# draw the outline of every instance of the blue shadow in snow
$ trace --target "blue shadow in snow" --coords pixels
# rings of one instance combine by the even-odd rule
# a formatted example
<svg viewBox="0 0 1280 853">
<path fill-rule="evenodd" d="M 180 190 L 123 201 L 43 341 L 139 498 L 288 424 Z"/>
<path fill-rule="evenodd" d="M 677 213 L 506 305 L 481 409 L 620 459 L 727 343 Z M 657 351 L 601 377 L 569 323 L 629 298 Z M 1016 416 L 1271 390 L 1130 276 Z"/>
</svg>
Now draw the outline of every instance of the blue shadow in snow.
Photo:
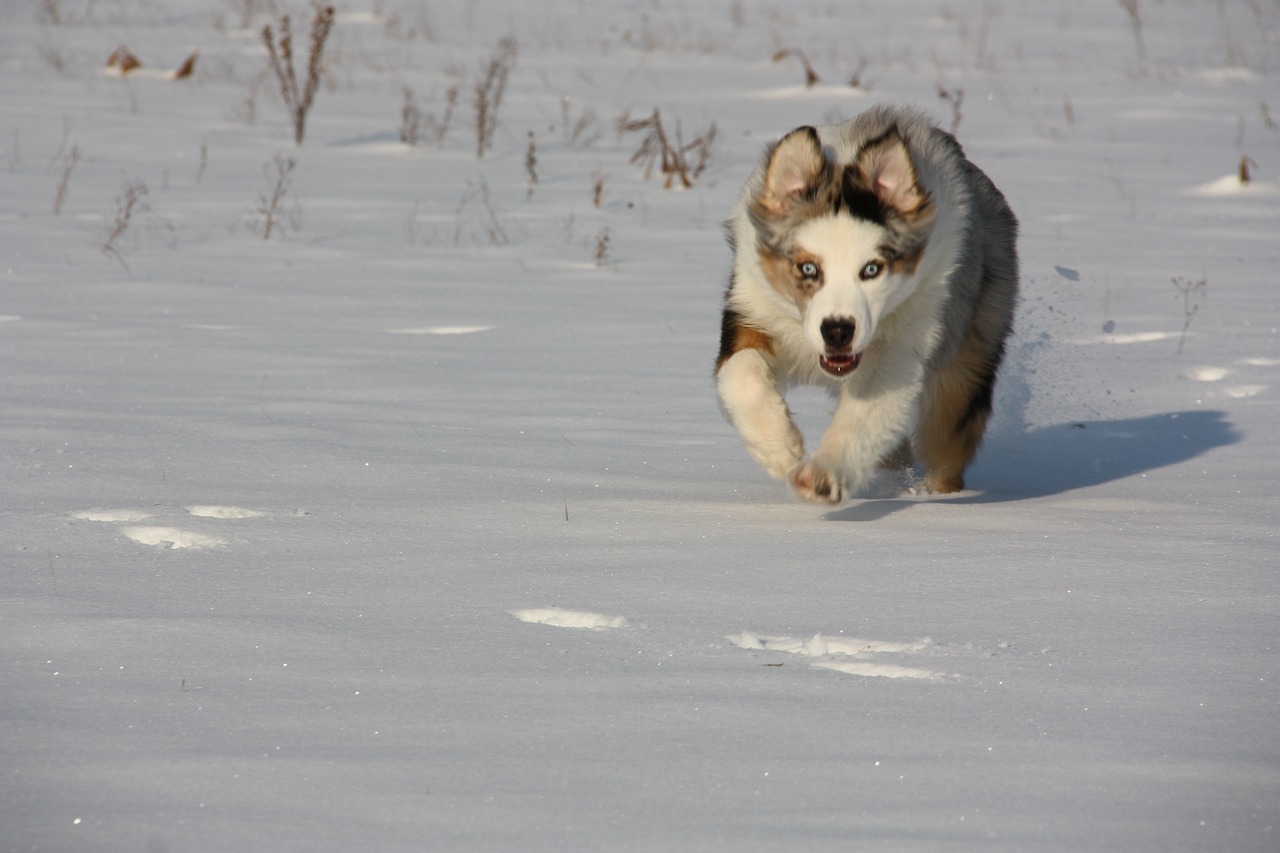
<svg viewBox="0 0 1280 853">
<path fill-rule="evenodd" d="M 1241 436 L 1222 411 L 1199 410 L 1112 421 L 1077 422 L 1038 428 L 1022 433 L 991 434 L 965 480 L 981 492 L 938 500 L 958 504 L 999 503 L 1054 495 L 1111 482 L 1189 460 L 1211 450 L 1238 442 Z M 872 521 L 915 504 L 912 500 L 865 501 L 825 515 L 831 521 Z"/>
</svg>

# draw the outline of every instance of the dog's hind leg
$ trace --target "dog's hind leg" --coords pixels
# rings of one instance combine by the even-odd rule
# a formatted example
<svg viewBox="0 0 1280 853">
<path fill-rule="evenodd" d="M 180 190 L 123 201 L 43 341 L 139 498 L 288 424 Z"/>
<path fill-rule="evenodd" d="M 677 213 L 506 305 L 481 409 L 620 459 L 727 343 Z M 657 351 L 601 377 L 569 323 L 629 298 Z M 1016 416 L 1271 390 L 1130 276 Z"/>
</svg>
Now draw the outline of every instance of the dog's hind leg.
<svg viewBox="0 0 1280 853">
<path fill-rule="evenodd" d="M 909 438 L 904 437 L 897 447 L 891 452 L 883 457 L 878 466 L 884 470 L 891 471 L 911 468 L 915 462 L 913 450 Z"/>
<path fill-rule="evenodd" d="M 931 492 L 948 493 L 964 489 L 964 472 L 980 447 L 992 409 L 994 387 L 1004 348 L 1003 338 L 993 343 L 985 342 L 975 330 L 971 330 L 953 361 L 932 373 L 926 381 L 915 438 L 915 449 L 925 471 L 925 486 Z"/>
</svg>

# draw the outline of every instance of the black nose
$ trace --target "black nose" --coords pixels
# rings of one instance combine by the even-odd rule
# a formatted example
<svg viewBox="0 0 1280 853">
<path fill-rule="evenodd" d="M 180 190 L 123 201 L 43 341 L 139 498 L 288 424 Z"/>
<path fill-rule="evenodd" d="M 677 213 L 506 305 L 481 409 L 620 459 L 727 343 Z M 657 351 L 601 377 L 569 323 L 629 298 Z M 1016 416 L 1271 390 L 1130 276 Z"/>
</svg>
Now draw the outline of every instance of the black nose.
<svg viewBox="0 0 1280 853">
<path fill-rule="evenodd" d="M 850 350 L 855 331 L 855 325 L 852 320 L 843 318 L 829 318 L 823 320 L 820 327 L 820 332 L 823 340 L 829 351 L 845 351 Z"/>
</svg>

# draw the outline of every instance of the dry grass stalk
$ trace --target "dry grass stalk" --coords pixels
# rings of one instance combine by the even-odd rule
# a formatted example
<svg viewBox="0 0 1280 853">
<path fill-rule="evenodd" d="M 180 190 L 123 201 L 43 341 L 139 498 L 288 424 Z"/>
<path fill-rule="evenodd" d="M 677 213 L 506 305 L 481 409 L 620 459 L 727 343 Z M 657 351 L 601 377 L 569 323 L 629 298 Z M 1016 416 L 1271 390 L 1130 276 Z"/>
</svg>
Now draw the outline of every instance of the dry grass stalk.
<svg viewBox="0 0 1280 853">
<path fill-rule="evenodd" d="M 598 269 L 608 263 L 610 250 L 611 233 L 609 227 L 605 226 L 596 236 L 594 255 L 595 264 Z"/>
<path fill-rule="evenodd" d="M 776 51 L 772 58 L 772 62 L 777 63 L 792 56 L 799 60 L 805 73 L 805 88 L 811 88 L 821 82 L 819 77 L 814 70 L 805 52 L 801 49 L 789 48 Z"/>
<path fill-rule="evenodd" d="M 122 76 L 142 66 L 141 62 L 126 46 L 121 45 L 110 54 L 106 63 L 107 68 L 114 69 Z"/>
<path fill-rule="evenodd" d="M 598 168 L 592 175 L 592 200 L 594 208 L 600 208 L 606 193 L 605 187 L 606 177 Z"/>
<path fill-rule="evenodd" d="M 128 272 L 129 268 L 115 244 L 127 230 L 142 198 L 148 195 L 148 189 L 145 183 L 140 181 L 127 181 L 123 194 L 116 199 L 117 211 L 113 221 L 112 229 L 101 248 L 102 252 L 116 258 Z"/>
<path fill-rule="evenodd" d="M 290 187 L 291 174 L 297 163 L 292 157 L 287 158 L 278 153 L 273 157 L 274 175 L 270 172 L 270 167 L 264 168 L 264 174 L 268 179 L 270 186 L 269 192 L 260 193 L 258 213 L 263 217 L 263 241 L 269 240 L 280 214 L 280 206 Z"/>
<path fill-rule="evenodd" d="M 64 158 L 64 170 L 56 192 L 52 210 L 53 216 L 58 216 L 65 201 L 69 190 L 69 181 L 72 173 L 78 164 L 79 158 L 78 146 L 74 143 Z"/>
<path fill-rule="evenodd" d="M 619 121 L 619 130 L 624 133 L 647 131 L 639 147 L 629 160 L 633 164 L 643 164 L 645 180 L 650 178 L 656 166 L 665 177 L 665 189 L 671 189 L 675 181 L 679 180 L 681 187 L 687 189 L 692 187 L 693 180 L 700 176 L 708 161 L 717 132 L 714 121 L 705 133 L 687 144 L 683 142 L 680 125 L 677 121 L 674 144 L 662 124 L 659 111 L 656 107 L 652 115 L 644 119 L 632 120 L 625 113 Z"/>
<path fill-rule="evenodd" d="M 535 135 L 533 131 L 528 131 L 528 142 L 525 160 L 525 165 L 527 176 L 527 199 L 531 198 L 538 183 L 538 178 L 536 170 L 537 166 L 536 146 Z"/>
<path fill-rule="evenodd" d="M 420 113 L 413 90 L 407 86 L 403 90 L 404 100 L 401 111 L 402 121 L 399 136 L 400 141 L 410 146 L 417 146 L 420 121 Z"/>
<path fill-rule="evenodd" d="M 437 121 L 433 114 L 427 116 L 427 125 L 431 130 L 436 146 L 442 146 L 446 135 L 449 128 L 459 95 L 458 86 L 454 85 L 449 87 L 445 94 L 445 108 L 441 119 Z"/>
<path fill-rule="evenodd" d="M 869 85 L 864 83 L 863 76 L 870 62 L 864 57 L 860 57 L 857 66 L 851 75 L 848 84 L 851 88 L 862 90 L 869 89 Z"/>
<path fill-rule="evenodd" d="M 1252 179 L 1250 167 L 1257 167 L 1256 161 L 1246 155 L 1241 157 L 1239 168 L 1239 180 L 1242 185 L 1246 185 L 1250 183 Z"/>
<path fill-rule="evenodd" d="M 570 148 L 581 147 L 588 147 L 598 140 L 600 133 L 598 129 L 591 133 L 587 133 L 596 123 L 596 112 L 589 107 L 584 108 L 576 120 L 572 119 L 571 112 L 571 99 L 567 96 L 563 96 L 561 100 L 561 124 L 563 140 L 566 147 Z"/>
<path fill-rule="evenodd" d="M 318 89 L 323 70 L 322 59 L 324 46 L 333 25 L 335 13 L 333 6 L 317 7 L 310 33 L 310 44 L 307 59 L 306 79 L 300 89 L 294 64 L 292 35 L 289 15 L 283 15 L 280 21 L 280 35 L 277 42 L 270 24 L 263 25 L 262 36 L 268 51 L 270 66 L 280 86 L 281 93 L 294 125 L 295 143 L 300 145 L 304 138 L 306 118 Z"/>
<path fill-rule="evenodd" d="M 938 91 L 938 97 L 942 100 L 948 102 L 952 108 L 952 121 L 949 132 L 955 136 L 962 119 L 962 106 L 964 99 L 964 90 L 958 87 L 954 89 L 947 89 L 939 84 Z"/>
<path fill-rule="evenodd" d="M 510 74 L 515 65 L 518 48 L 516 40 L 510 36 L 501 39 L 483 70 L 481 79 L 475 85 L 473 106 L 475 110 L 476 122 L 477 155 L 481 160 L 492 144 L 499 111 Z"/>
<path fill-rule="evenodd" d="M 1140 0 L 1119 0 L 1119 4 L 1129 17 L 1131 31 L 1134 39 L 1139 63 L 1139 72 L 1145 76 L 1147 65 L 1147 56 L 1143 31 L 1143 24 L 1140 7 Z"/>
<path fill-rule="evenodd" d="M 172 74 L 173 79 L 185 79 L 189 77 L 193 74 L 197 59 L 200 51 L 197 50 L 192 52 L 187 58 Z"/>
<path fill-rule="evenodd" d="M 498 246 L 504 246 L 510 244 L 510 239 L 501 222 L 497 211 L 490 200 L 489 189 L 486 182 L 481 177 L 480 182 L 480 197 L 488 218 L 487 227 L 488 238 L 491 245 Z"/>
<path fill-rule="evenodd" d="M 1182 300 L 1184 311 L 1184 321 L 1177 351 L 1179 355 L 1183 350 L 1187 334 L 1193 318 L 1198 312 L 1207 295 L 1207 278 L 1203 277 L 1195 281 L 1178 276 L 1171 279 L 1173 286 Z"/>
</svg>

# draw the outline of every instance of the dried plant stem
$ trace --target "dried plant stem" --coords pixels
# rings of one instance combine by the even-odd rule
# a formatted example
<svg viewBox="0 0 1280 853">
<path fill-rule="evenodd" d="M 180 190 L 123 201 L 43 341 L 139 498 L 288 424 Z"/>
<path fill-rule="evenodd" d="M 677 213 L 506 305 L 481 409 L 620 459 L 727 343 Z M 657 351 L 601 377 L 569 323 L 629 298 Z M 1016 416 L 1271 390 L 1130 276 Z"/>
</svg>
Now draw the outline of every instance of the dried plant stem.
<svg viewBox="0 0 1280 853">
<path fill-rule="evenodd" d="M 864 57 L 860 57 L 857 65 L 848 82 L 848 84 L 851 88 L 864 90 L 870 87 L 863 82 L 863 76 L 870 62 Z"/>
<path fill-rule="evenodd" d="M 269 191 L 260 194 L 258 212 L 263 218 L 263 241 L 269 240 L 280 213 L 280 204 L 289 191 L 291 174 L 296 164 L 293 158 L 287 158 L 277 153 L 272 160 L 275 170 L 273 176 L 268 168 L 263 170 L 270 183 Z"/>
<path fill-rule="evenodd" d="M 1139 70 L 1141 74 L 1145 75 L 1147 67 L 1147 56 L 1143 31 L 1143 23 L 1139 6 L 1141 0 L 1119 0 L 1120 5 L 1128 16 L 1139 63 Z"/>
<path fill-rule="evenodd" d="M 47 549 L 48 558 L 50 573 L 52 581 L 52 592 L 55 597 L 60 596 L 59 585 L 51 549 Z M 567 508 L 566 515 L 567 517 Z"/>
<path fill-rule="evenodd" d="M 793 57 L 799 60 L 805 73 L 805 88 L 811 88 L 820 82 L 820 78 L 814 70 L 805 52 L 801 49 L 789 48 L 776 51 L 773 57 L 773 62 L 777 63 L 789 57 Z"/>
<path fill-rule="evenodd" d="M 504 246 L 510 244 L 510 239 L 500 220 L 499 216 L 490 199 L 487 183 L 482 177 L 480 182 L 480 196 L 488 218 L 487 231 L 490 244 L 496 246 Z"/>
<path fill-rule="evenodd" d="M 949 133 L 955 135 L 962 120 L 962 106 L 964 99 L 964 92 L 963 88 L 948 89 L 939 84 L 938 91 L 938 97 L 942 100 L 948 102 L 952 108 L 952 120 Z"/>
<path fill-rule="evenodd" d="M 296 144 L 301 145 L 304 137 L 306 119 L 318 88 L 323 69 L 322 60 L 324 46 L 333 25 L 335 12 L 332 6 L 317 8 L 312 24 L 307 62 L 306 80 L 300 88 L 294 65 L 292 36 L 289 15 L 282 16 L 280 23 L 280 34 L 277 42 L 269 23 L 263 27 L 262 36 L 268 51 L 270 66 L 278 81 L 283 99 L 293 121 Z"/>
<path fill-rule="evenodd" d="M 436 146 L 442 146 L 451 122 L 454 110 L 457 104 L 459 93 L 458 87 L 454 85 L 449 87 L 445 95 L 445 107 L 442 118 L 437 122 L 432 114 L 428 116 L 427 123 L 432 130 Z"/>
<path fill-rule="evenodd" d="M 655 167 L 666 177 L 665 188 L 669 190 L 677 179 L 684 189 L 692 187 L 692 181 L 700 176 L 708 162 L 717 131 L 715 123 L 711 124 L 706 132 L 686 145 L 683 141 L 680 124 L 676 125 L 674 143 L 663 126 L 659 110 L 655 108 L 653 114 L 646 119 L 632 120 L 625 113 L 618 123 L 621 132 L 647 131 L 639 147 L 629 160 L 633 164 L 643 164 L 645 180 L 651 176 Z M 691 154 L 695 156 L 691 163 L 689 158 Z"/>
<path fill-rule="evenodd" d="M 79 158 L 78 145 L 73 144 L 65 156 L 63 173 L 56 192 L 52 210 L 53 216 L 58 216 L 65 201 L 69 190 L 69 181 L 72 173 L 78 164 Z"/>
<path fill-rule="evenodd" d="M 404 100 L 401 112 L 402 120 L 399 136 L 401 142 L 411 146 L 417 146 L 420 118 L 420 114 L 412 88 L 405 86 L 403 90 Z"/>
<path fill-rule="evenodd" d="M 145 183 L 140 181 L 127 181 L 124 191 L 116 200 L 117 206 L 117 211 L 113 221 L 113 227 L 101 249 L 103 253 L 115 257 L 129 272 L 129 268 L 115 244 L 128 229 L 135 211 L 138 207 L 140 199 L 148 195 L 148 189 Z"/>
<path fill-rule="evenodd" d="M 1175 289 L 1182 300 L 1184 312 L 1184 321 L 1177 351 L 1179 355 L 1183 350 L 1190 325 L 1194 317 L 1198 312 L 1207 293 L 1207 278 L 1203 277 L 1195 281 L 1178 276 L 1171 280 Z"/>
<path fill-rule="evenodd" d="M 533 194 L 538 182 L 537 167 L 536 145 L 535 136 L 533 131 L 528 131 L 528 143 L 525 160 L 525 165 L 527 176 L 527 190 L 526 199 L 532 198 Z"/>
<path fill-rule="evenodd" d="M 606 176 L 597 168 L 592 175 L 592 197 L 593 207 L 600 208 L 603 202 L 606 192 L 605 188 L 606 180 Z"/>
<path fill-rule="evenodd" d="M 483 159 L 485 153 L 491 146 L 499 112 L 508 79 L 515 64 L 518 48 L 516 40 L 510 36 L 500 40 L 493 54 L 484 68 L 481 79 L 475 85 L 473 102 L 476 120 L 477 158 Z"/>
<path fill-rule="evenodd" d="M 594 254 L 595 264 L 598 269 L 608 263 L 610 251 L 611 232 L 609 227 L 605 225 L 596 237 Z"/>
<path fill-rule="evenodd" d="M 1239 180 L 1242 185 L 1246 185 L 1250 183 L 1252 179 L 1250 167 L 1256 168 L 1258 164 L 1250 157 L 1246 155 L 1242 155 L 1239 166 Z"/>
</svg>

